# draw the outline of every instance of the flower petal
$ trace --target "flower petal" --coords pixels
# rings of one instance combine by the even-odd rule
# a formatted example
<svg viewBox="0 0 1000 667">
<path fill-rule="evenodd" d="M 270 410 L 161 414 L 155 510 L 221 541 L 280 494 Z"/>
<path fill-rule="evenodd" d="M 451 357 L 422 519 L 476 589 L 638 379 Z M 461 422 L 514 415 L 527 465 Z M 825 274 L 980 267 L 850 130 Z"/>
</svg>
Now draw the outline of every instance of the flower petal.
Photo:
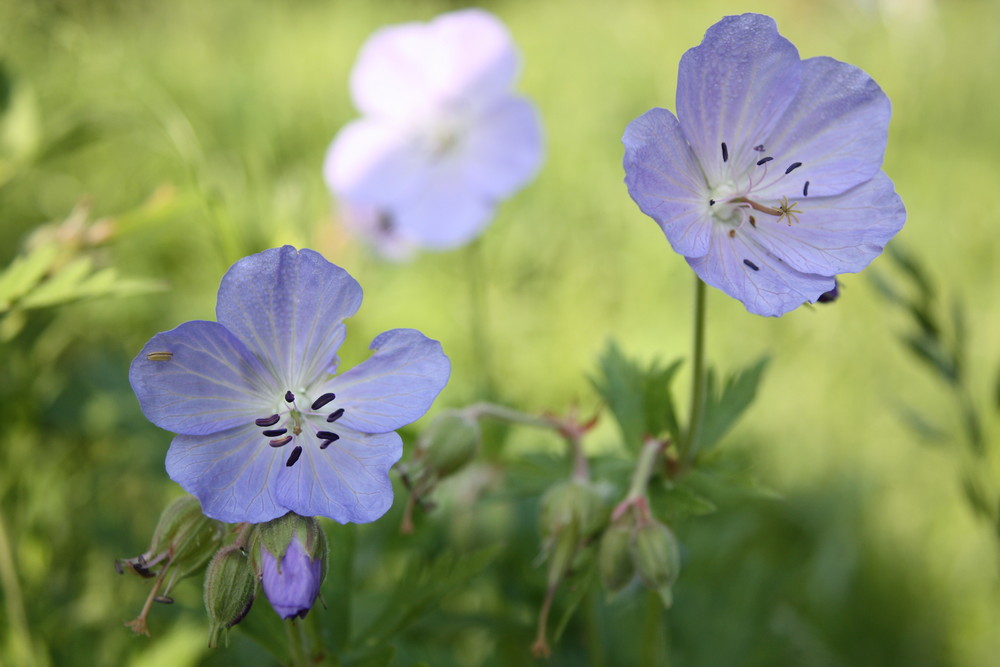
<svg viewBox="0 0 1000 667">
<path fill-rule="evenodd" d="M 704 282 L 719 289 L 742 302 L 750 313 L 767 316 L 779 316 L 798 307 L 803 303 L 816 301 L 820 295 L 834 288 L 836 280 L 831 276 L 814 275 L 797 271 L 756 243 L 744 233 L 738 232 L 731 238 L 725 225 L 716 225 L 713 229 L 711 248 L 704 257 L 687 259 L 690 265 Z"/>
<path fill-rule="evenodd" d="M 337 351 L 346 335 L 343 320 L 356 312 L 362 300 L 362 290 L 356 281 L 343 269 L 331 263 L 314 251 L 284 246 L 247 257 L 237 262 L 224 276 L 218 295 L 217 320 L 239 337 L 272 371 L 274 376 L 286 386 L 277 387 L 277 392 L 310 385 L 335 363 Z"/>
<path fill-rule="evenodd" d="M 288 454 L 288 446 L 281 448 L 271 448 L 258 428 L 250 425 L 207 436 L 178 435 L 174 439 L 167 454 L 166 467 L 169 477 L 200 500 L 205 516 L 229 523 L 243 522 L 258 523 L 271 520 L 288 512 L 288 508 L 277 502 L 275 492 L 278 479 L 285 467 L 284 461 Z"/>
<path fill-rule="evenodd" d="M 396 433 L 362 434 L 346 429 L 339 429 L 341 438 L 323 450 L 313 446 L 305 446 L 300 458 L 293 466 L 285 468 L 278 481 L 277 493 L 282 505 L 301 516 L 324 516 L 340 523 L 365 523 L 373 521 L 383 515 L 392 504 L 393 490 L 388 475 L 389 468 L 402 456 L 402 441 Z"/>
<path fill-rule="evenodd" d="M 760 196 L 799 195 L 808 181 L 808 197 L 839 194 L 871 178 L 879 171 L 885 152 L 891 108 L 888 98 L 876 83 L 860 68 L 825 57 L 816 57 L 803 61 L 802 84 L 798 95 L 788 108 L 765 145 L 767 154 L 775 158 L 774 164 L 783 171 L 796 162 L 801 164 L 784 178 L 778 178 L 771 187 L 757 189 Z"/>
<path fill-rule="evenodd" d="M 274 379 L 242 342 L 223 326 L 215 322 L 193 321 L 185 323 L 170 331 L 156 334 L 143 348 L 130 365 L 129 379 L 145 416 L 156 425 L 169 431 L 191 435 L 208 434 L 251 423 L 270 409 L 271 400 L 266 389 L 274 383 Z"/>
<path fill-rule="evenodd" d="M 502 98 L 471 121 L 465 136 L 459 139 L 464 182 L 470 188 L 485 198 L 498 199 L 507 197 L 531 180 L 539 168 L 542 158 L 542 141 L 540 120 L 534 106 L 526 100 L 515 96 Z"/>
<path fill-rule="evenodd" d="M 509 89 L 517 73 L 518 59 L 507 29 L 495 16 L 483 10 L 468 9 L 444 14 L 428 23 L 410 23 L 386 27 L 375 32 L 363 46 L 351 75 L 351 92 L 355 105 L 363 114 L 399 118 L 421 117 L 439 106 L 460 100 L 466 103 L 485 102 Z"/>
<path fill-rule="evenodd" d="M 337 394 L 336 407 L 345 409 L 338 423 L 365 433 L 380 433 L 394 430 L 414 421 L 424 414 L 447 382 L 450 372 L 450 363 L 439 343 L 412 329 L 394 329 L 383 333 L 376 337 L 370 346 L 374 353 L 372 357 L 348 371 L 332 379 L 328 390 Z"/>
<path fill-rule="evenodd" d="M 838 196 L 810 198 L 798 202 L 798 222 L 775 221 L 768 216 L 760 216 L 756 228 L 750 232 L 756 241 L 795 270 L 830 276 L 861 271 L 882 251 L 885 245 L 903 226 L 906 216 L 905 209 L 899 196 L 895 193 L 892 181 L 881 171 L 874 178 Z"/>
<path fill-rule="evenodd" d="M 627 127 L 622 140 L 625 146 L 624 165 L 625 181 L 630 195 L 642 211 L 654 219 L 661 227 L 675 251 L 688 257 L 699 257 L 708 252 L 711 226 L 707 217 L 708 191 L 701 170 L 676 118 L 667 110 L 655 108 L 634 119 Z"/>
<path fill-rule="evenodd" d="M 419 144 L 414 129 L 395 122 L 379 119 L 367 118 L 351 122 L 341 129 L 328 150 L 323 167 L 325 180 L 330 188 L 337 196 L 354 203 L 387 206 L 407 197 L 419 189 L 418 176 L 429 167 L 429 157 Z"/>
<path fill-rule="evenodd" d="M 773 18 L 756 14 L 726 17 L 709 28 L 701 44 L 689 50 L 682 56 L 679 67 L 677 91 L 677 115 L 684 133 L 700 161 L 709 182 L 722 183 L 731 165 L 750 165 L 758 159 L 754 147 L 765 142 L 772 134 L 779 120 L 799 90 L 802 67 L 796 48 L 778 33 Z M 727 153 L 724 159 L 721 147 L 723 142 L 727 142 Z"/>
<path fill-rule="evenodd" d="M 463 180 L 461 170 L 449 164 L 441 164 L 427 174 L 420 192 L 411 199 L 399 203 L 390 210 L 391 219 L 403 237 L 413 239 L 421 246 L 436 250 L 445 250 L 457 247 L 475 238 L 491 221 L 495 208 L 494 204 L 466 187 Z"/>
</svg>

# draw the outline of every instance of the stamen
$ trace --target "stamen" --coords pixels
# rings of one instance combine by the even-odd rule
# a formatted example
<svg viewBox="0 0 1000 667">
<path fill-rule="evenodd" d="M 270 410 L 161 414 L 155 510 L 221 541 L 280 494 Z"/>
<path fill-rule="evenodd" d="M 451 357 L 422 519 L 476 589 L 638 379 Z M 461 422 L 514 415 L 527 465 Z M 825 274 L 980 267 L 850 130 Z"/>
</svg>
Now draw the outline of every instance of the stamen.
<svg viewBox="0 0 1000 667">
<path fill-rule="evenodd" d="M 756 228 L 756 221 L 754 217 L 755 216 L 749 216 L 749 221 L 752 227 Z"/>
<path fill-rule="evenodd" d="M 774 159 L 774 158 L 769 156 L 761 159 L 755 164 L 758 166 L 760 166 Z"/>
<path fill-rule="evenodd" d="M 296 463 L 300 456 L 302 452 L 302 446 L 296 446 L 292 451 L 286 463 L 286 467 L 290 467 Z"/>
<path fill-rule="evenodd" d="M 329 423 L 331 423 L 342 417 L 345 411 L 344 408 L 339 408 L 329 415 L 326 420 Z"/>
<path fill-rule="evenodd" d="M 734 238 L 735 236 L 735 229 L 730 229 L 728 233 L 728 234 L 730 238 Z"/>
<path fill-rule="evenodd" d="M 327 431 L 317 431 L 317 437 L 323 440 L 329 440 L 333 441 L 338 439 L 341 437 L 335 433 Z"/>
<path fill-rule="evenodd" d="M 323 442 L 321 442 L 320 447 L 321 450 L 325 450 L 329 445 L 338 440 L 339 440 L 339 435 L 331 433 L 329 435 L 333 437 L 323 439 Z"/>
<path fill-rule="evenodd" d="M 726 162 L 728 161 L 728 150 L 727 146 L 725 142 L 721 142 L 721 149 L 723 161 Z"/>
<path fill-rule="evenodd" d="M 262 435 L 266 437 L 272 438 L 283 435 L 287 433 L 287 429 L 283 428 L 267 430 L 262 431 Z"/>
<path fill-rule="evenodd" d="M 759 267 L 752 262 L 748 259 L 743 259 L 743 263 L 750 268 L 755 271 L 759 271 Z"/>
<path fill-rule="evenodd" d="M 154 361 L 162 362 L 171 360 L 173 353 L 171 352 L 151 352 L 146 355 L 147 360 Z"/>
<path fill-rule="evenodd" d="M 760 152 L 764 152 L 764 148 L 763 144 L 758 144 L 752 149 L 755 151 Z"/>
<path fill-rule="evenodd" d="M 295 400 L 295 396 L 291 390 L 287 390 L 284 396 L 284 400 L 288 403 L 293 403 Z"/>
<path fill-rule="evenodd" d="M 313 410 L 318 410 L 320 409 L 335 399 L 336 397 L 334 393 L 325 393 L 319 397 L 312 403 L 311 408 Z"/>
<path fill-rule="evenodd" d="M 710 199 L 709 201 L 709 205 L 712 206 L 716 203 L 714 199 Z"/>
<path fill-rule="evenodd" d="M 786 175 L 790 173 L 795 169 L 803 165 L 802 164 L 801 162 L 794 162 L 786 169 L 785 173 Z"/>
<path fill-rule="evenodd" d="M 293 438 L 290 434 L 278 439 L 273 439 L 269 441 L 269 445 L 276 448 L 281 447 L 289 443 Z"/>
<path fill-rule="evenodd" d="M 804 185 L 803 192 L 803 196 L 808 196 L 808 191 L 810 182 L 806 181 Z"/>
<path fill-rule="evenodd" d="M 255 419 L 255 424 L 260 427 L 267 427 L 272 426 L 278 422 L 280 418 L 279 414 L 275 414 L 269 417 Z"/>
</svg>

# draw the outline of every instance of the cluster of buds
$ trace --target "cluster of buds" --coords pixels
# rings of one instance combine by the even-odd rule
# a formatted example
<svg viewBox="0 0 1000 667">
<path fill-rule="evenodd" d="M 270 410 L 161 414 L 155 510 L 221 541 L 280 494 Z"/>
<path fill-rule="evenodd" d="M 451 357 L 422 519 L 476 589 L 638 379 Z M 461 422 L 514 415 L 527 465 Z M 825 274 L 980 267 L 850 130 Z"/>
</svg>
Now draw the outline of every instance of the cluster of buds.
<svg viewBox="0 0 1000 667">
<path fill-rule="evenodd" d="M 636 504 L 637 512 L 623 514 L 612 521 L 601 537 L 598 556 L 598 567 L 603 586 L 612 595 L 619 593 L 637 577 L 643 584 L 658 594 L 667 608 L 672 604 L 672 587 L 678 577 L 680 569 L 680 552 L 678 543 L 672 531 L 664 524 L 649 514 L 648 507 L 644 502 Z"/>
<path fill-rule="evenodd" d="M 139 617 L 127 624 L 138 634 L 148 634 L 147 617 L 153 602 L 172 603 L 168 595 L 175 582 L 205 570 L 204 600 L 209 620 L 209 646 L 214 647 L 228 638 L 228 630 L 243 620 L 252 607 L 259 583 L 275 612 L 283 619 L 304 618 L 317 599 L 326 573 L 328 558 L 327 538 L 317 520 L 292 513 L 263 524 L 240 524 L 230 531 L 224 524 L 204 516 L 198 501 L 189 495 L 172 502 L 161 515 L 148 551 L 135 558 L 116 561 L 116 568 L 121 574 L 127 570 L 146 578 L 155 578 L 154 586 Z"/>
</svg>

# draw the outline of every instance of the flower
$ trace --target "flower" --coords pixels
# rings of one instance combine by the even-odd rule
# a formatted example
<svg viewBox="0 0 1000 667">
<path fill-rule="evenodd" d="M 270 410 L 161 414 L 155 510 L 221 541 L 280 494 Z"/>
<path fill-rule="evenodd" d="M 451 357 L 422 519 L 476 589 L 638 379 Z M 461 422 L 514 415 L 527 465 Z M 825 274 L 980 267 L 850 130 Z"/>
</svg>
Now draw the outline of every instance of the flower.
<svg viewBox="0 0 1000 667">
<path fill-rule="evenodd" d="M 261 581 L 264 592 L 276 613 L 284 619 L 296 617 L 304 618 L 315 602 L 319 592 L 323 576 L 323 564 L 320 557 L 310 557 L 298 537 L 292 537 L 280 561 L 267 549 L 261 546 Z"/>
<path fill-rule="evenodd" d="M 378 335 L 371 345 L 373 356 L 349 371 L 337 375 L 337 351 L 345 337 L 344 319 L 358 311 L 363 290 L 346 271 L 330 263 L 316 252 L 284 246 L 239 260 L 222 278 L 216 309 L 218 322 L 191 321 L 153 337 L 130 365 L 130 380 L 144 414 L 156 425 L 176 433 L 167 455 L 166 468 L 171 478 L 200 500 L 205 515 L 226 522 L 265 522 L 291 511 L 303 516 L 325 516 L 342 523 L 374 521 L 390 507 L 393 494 L 387 471 L 401 456 L 402 442 L 394 430 L 421 417 L 447 382 L 451 366 L 439 343 L 412 329 L 394 329 Z"/>
<path fill-rule="evenodd" d="M 342 128 L 329 149 L 324 167 L 326 181 L 345 209 L 344 221 L 386 255 L 397 258 L 421 248 L 443 250 L 461 246 L 476 237 L 491 220 L 496 203 L 514 193 L 531 179 L 542 161 L 540 120 L 530 102 L 510 92 L 518 71 L 518 58 L 508 31 L 495 16 L 478 8 L 445 13 L 428 23 L 410 23 L 381 28 L 364 44 L 351 75 L 351 97 L 363 116 Z"/>
<path fill-rule="evenodd" d="M 702 44 L 685 52 L 678 69 L 677 116 L 656 107 L 632 121 L 624 132 L 626 185 L 640 209 L 660 225 L 674 250 L 682 255 L 702 280 L 741 301 L 751 313 L 777 317 L 835 288 L 835 275 L 860 271 L 872 261 L 905 222 L 905 210 L 888 177 L 881 170 L 891 110 L 888 98 L 869 76 L 856 67 L 823 56 L 801 60 L 795 47 L 779 34 L 772 18 L 755 14 L 726 17 L 708 30 Z"/>
</svg>

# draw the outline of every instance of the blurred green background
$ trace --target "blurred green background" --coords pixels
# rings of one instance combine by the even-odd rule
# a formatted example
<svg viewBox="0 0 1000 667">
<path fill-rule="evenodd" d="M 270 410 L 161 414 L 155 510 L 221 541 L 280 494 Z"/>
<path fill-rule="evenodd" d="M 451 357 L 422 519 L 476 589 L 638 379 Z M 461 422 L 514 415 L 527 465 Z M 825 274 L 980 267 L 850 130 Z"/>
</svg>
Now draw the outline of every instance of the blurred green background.
<svg viewBox="0 0 1000 667">
<path fill-rule="evenodd" d="M 323 155 L 336 130 L 355 115 L 347 94 L 348 73 L 361 42 L 381 24 L 428 18 L 464 3 L 332 1 L 256 2 L 8 2 L 0 2 L 0 261 L 4 266 L 40 247 L 59 247 L 49 271 L 77 270 L 51 299 L 5 307 L 0 327 L 0 394 L 6 427 L 0 437 L 0 662 L 7 664 L 268 664 L 238 632 L 230 651 L 208 651 L 199 590 L 191 583 L 151 616 L 152 640 L 132 637 L 121 624 L 138 613 L 147 589 L 136 579 L 116 576 L 112 560 L 143 552 L 159 511 L 178 491 L 162 469 L 170 435 L 145 422 L 127 383 L 128 362 L 149 336 L 191 319 L 213 319 L 215 292 L 223 272 L 239 257 L 284 243 L 312 247 L 350 271 L 365 288 L 365 304 L 350 324 L 344 358 L 359 361 L 375 334 L 392 327 L 414 327 L 441 341 L 454 364 L 453 379 L 436 405 L 461 405 L 480 398 L 489 377 L 500 401 L 532 413 L 598 407 L 590 382 L 598 354 L 612 337 L 632 357 L 667 361 L 687 354 L 690 339 L 691 271 L 628 197 L 622 180 L 620 135 L 629 121 L 654 105 L 673 109 L 678 59 L 723 15 L 752 10 L 770 14 L 804 57 L 826 54 L 862 67 L 885 89 L 894 107 L 885 165 L 910 213 L 898 242 L 923 262 L 943 304 L 958 300 L 966 306 L 969 400 L 983 416 L 986 441 L 998 432 L 996 388 L 1000 356 L 997 242 L 1000 208 L 982 199 L 1000 185 L 1000 30 L 1000 3 L 985 0 L 688 2 L 658 0 L 495 2 L 484 5 L 507 23 L 524 57 L 519 90 L 537 102 L 546 131 L 546 162 L 536 181 L 500 207 L 494 223 L 475 246 L 402 264 L 383 263 L 341 229 L 321 177 Z M 899 344 L 909 319 L 884 301 L 865 274 L 845 277 L 837 305 L 800 309 L 778 320 L 755 317 L 720 292 L 709 292 L 708 357 L 722 369 L 736 369 L 765 354 L 773 359 L 758 401 L 723 446 L 742 453 L 760 482 L 778 494 L 772 501 L 736 499 L 718 513 L 677 526 L 686 561 L 668 623 L 676 665 L 992 665 L 1000 653 L 1000 600 L 997 532 L 975 518 L 963 493 L 962 471 L 971 466 L 996 490 L 996 457 L 966 458 L 948 391 Z M 524 664 L 545 572 L 532 564 L 539 545 L 530 523 L 485 508 L 448 510 L 446 501 L 412 544 L 431 550 L 463 541 L 504 540 L 504 554 L 478 584 L 447 598 L 399 642 L 398 664 Z M 641 595 L 599 609 L 558 643 L 552 664 L 639 664 L 629 646 L 636 619 L 648 618 Z M 395 535 L 400 503 L 384 521 L 358 529 L 364 588 L 384 597 L 411 545 Z M 514 466 L 530 452 L 557 451 L 557 442 L 514 429 L 501 454 Z M 621 455 L 610 419 L 586 442 L 594 454 Z M 913 412 L 941 432 L 928 446 L 902 415 Z M 869 269 L 893 282 L 900 274 L 884 256 Z M 476 351 L 473 318 L 482 317 L 489 354 Z M 595 632 L 613 635 L 602 650 L 587 647 Z"/>
</svg>

